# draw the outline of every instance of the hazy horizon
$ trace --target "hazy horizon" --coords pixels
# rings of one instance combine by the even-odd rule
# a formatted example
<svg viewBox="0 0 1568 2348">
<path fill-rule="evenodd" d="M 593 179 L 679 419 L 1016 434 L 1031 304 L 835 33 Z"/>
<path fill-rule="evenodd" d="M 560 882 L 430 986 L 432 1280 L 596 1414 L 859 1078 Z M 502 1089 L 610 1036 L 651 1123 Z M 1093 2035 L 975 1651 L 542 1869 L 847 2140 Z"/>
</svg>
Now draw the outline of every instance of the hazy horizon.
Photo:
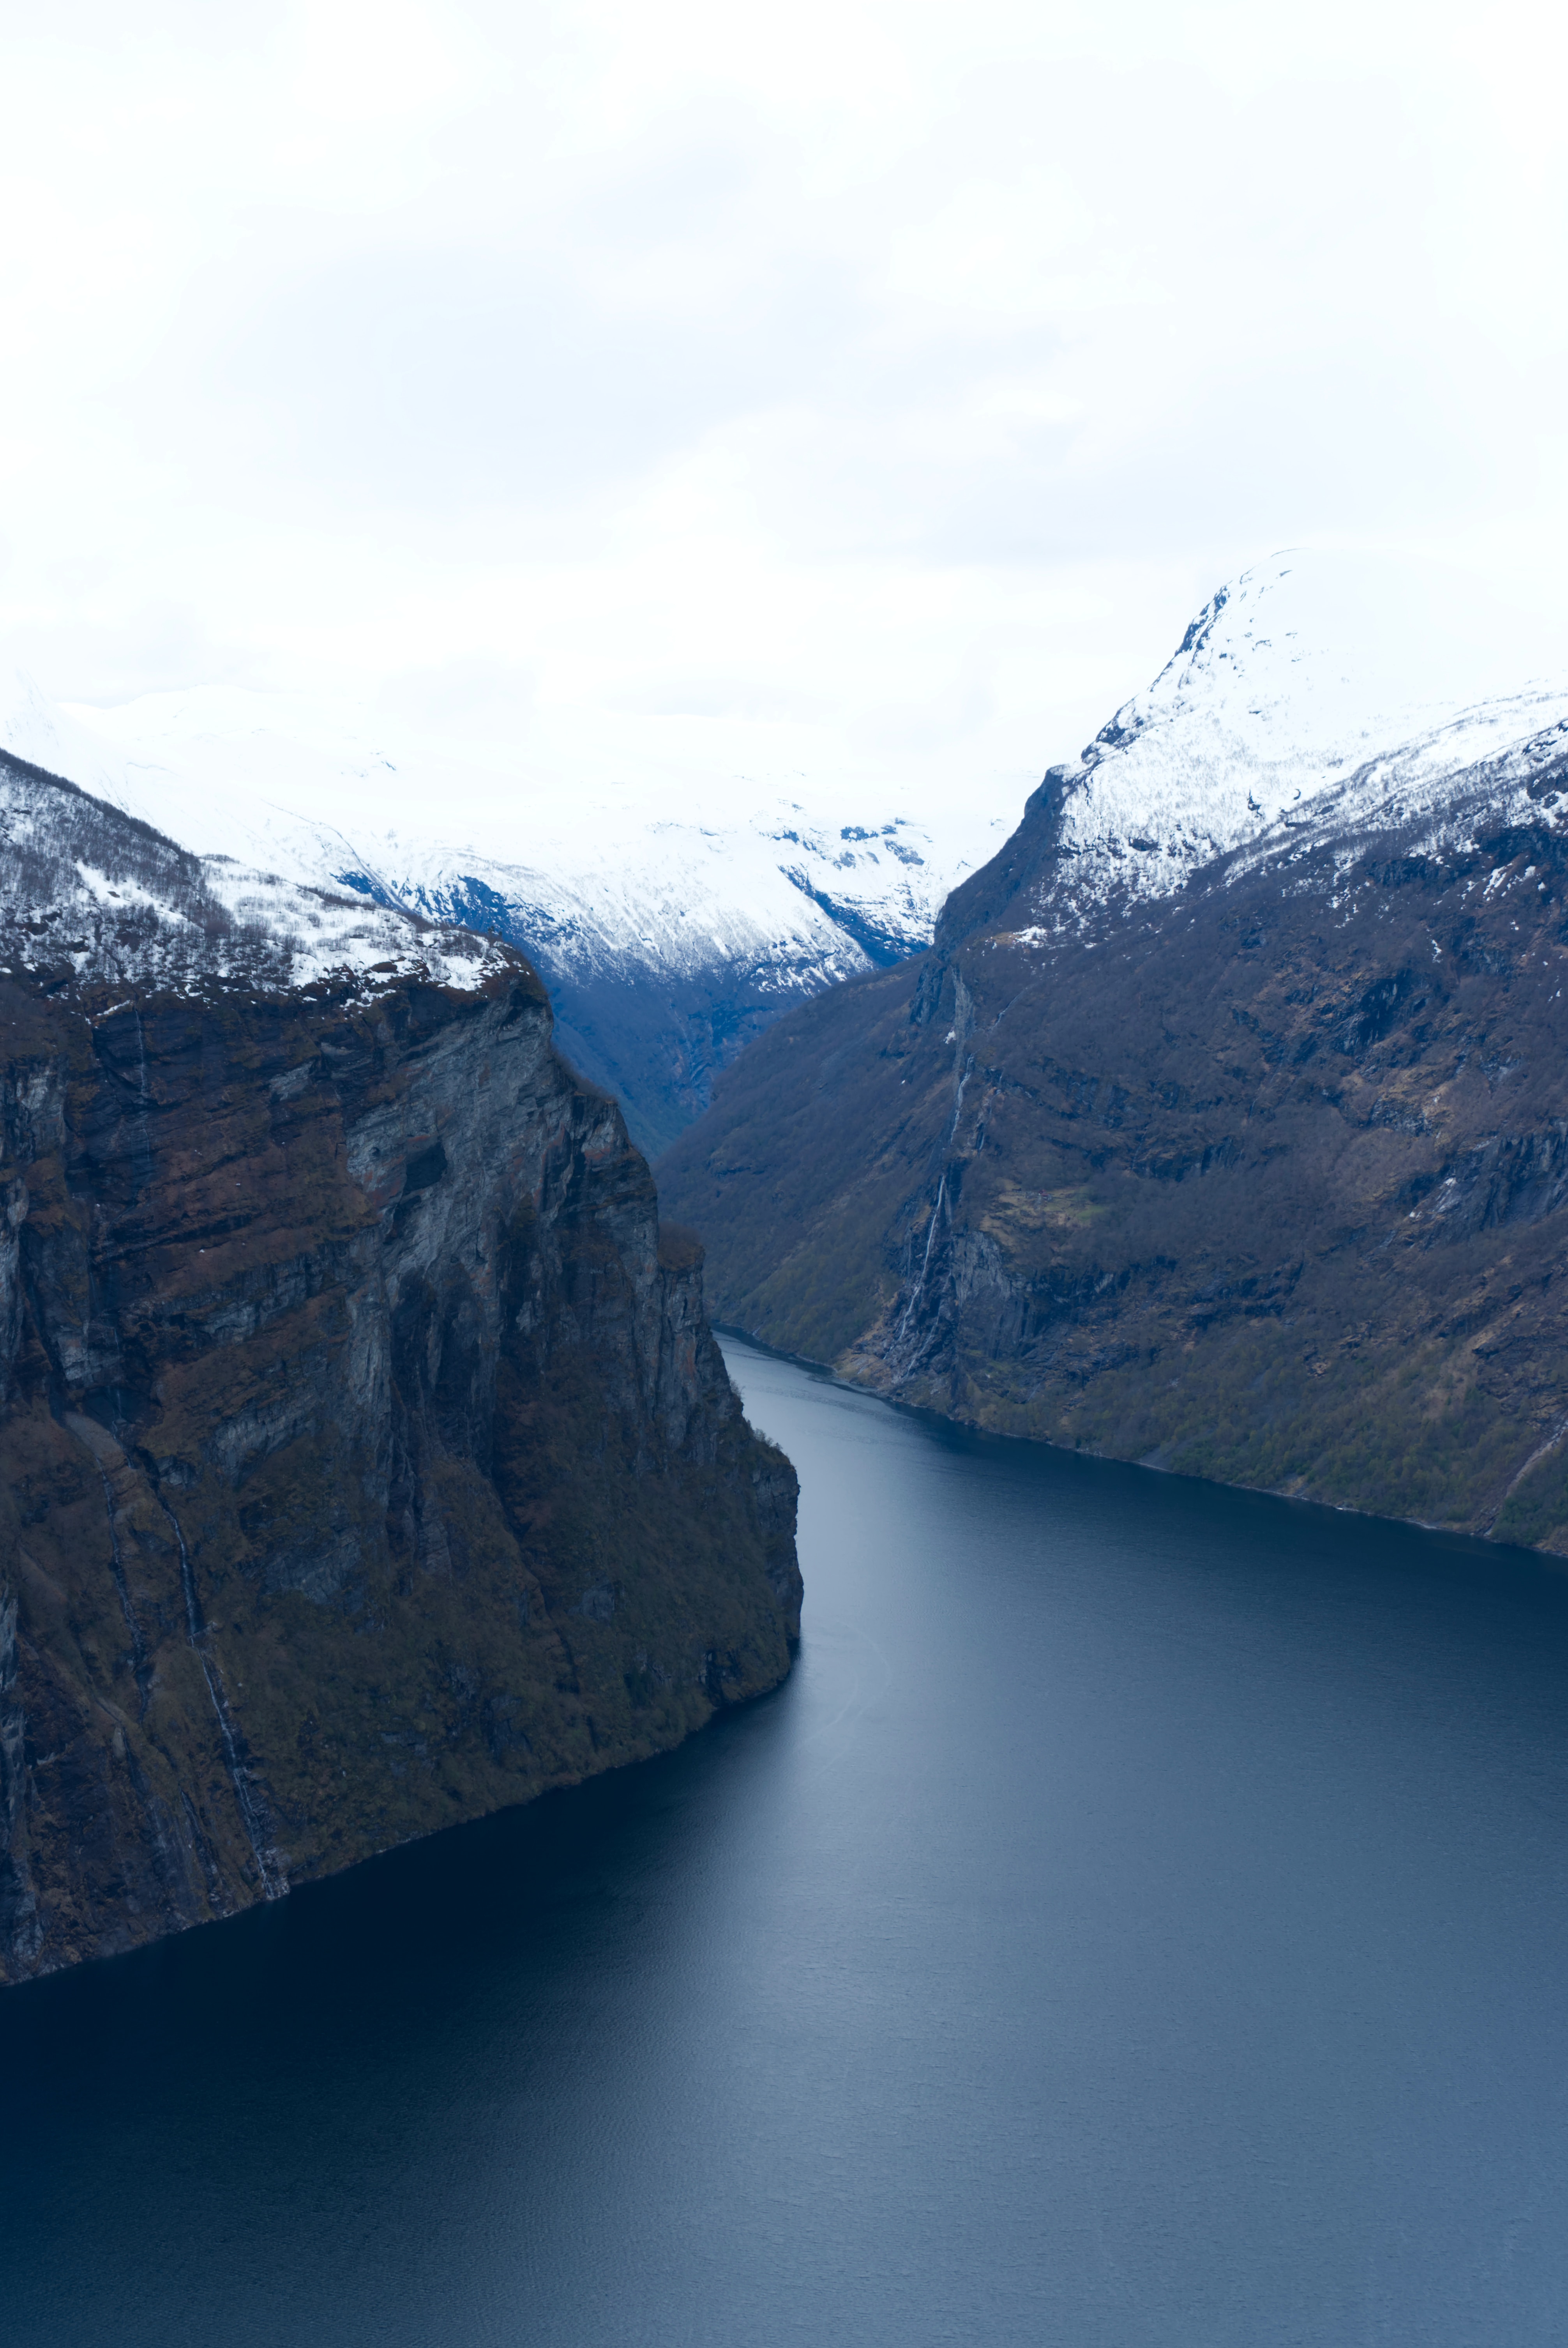
<svg viewBox="0 0 1568 2348">
<path fill-rule="evenodd" d="M 147 695 L 216 686 L 344 699 L 414 733 L 502 745 L 569 788 L 579 770 L 900 778 L 924 799 L 961 786 L 1003 809 L 1164 663 L 1181 623 L 1223 580 L 1286 545 L 1368 551 L 1429 573 L 1434 600 L 1536 661 L 1568 617 L 1556 557 L 1568 506 L 1556 375 L 1565 328 L 1553 301 L 1568 175 L 1552 122 L 1553 28 L 1520 10 L 1337 10 L 1273 25 L 1241 8 L 809 8 L 765 24 L 712 9 L 410 5 L 152 8 L 132 26 L 106 7 L 67 6 L 0 43 L 10 87 L 7 417 L 0 649 L 56 701 L 107 709 Z"/>
</svg>

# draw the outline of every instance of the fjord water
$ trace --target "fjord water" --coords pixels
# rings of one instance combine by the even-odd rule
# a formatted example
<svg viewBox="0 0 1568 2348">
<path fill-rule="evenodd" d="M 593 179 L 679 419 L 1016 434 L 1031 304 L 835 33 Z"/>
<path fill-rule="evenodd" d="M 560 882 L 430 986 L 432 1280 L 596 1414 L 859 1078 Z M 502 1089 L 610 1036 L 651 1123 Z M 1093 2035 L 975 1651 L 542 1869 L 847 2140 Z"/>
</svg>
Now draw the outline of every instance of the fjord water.
<svg viewBox="0 0 1568 2348">
<path fill-rule="evenodd" d="M 40 2348 L 774 2348 L 774 2343 L 1061 2343 L 1061 2348 L 1559 2343 L 1568 2330 L 1568 1575 L 1532 1557 L 964 1434 L 895 1411 L 792 1365 L 730 1344 L 750 1412 L 800 1467 L 806 1632 L 792 1682 L 664 1760 L 405 1849 L 258 1913 L 0 1997 L 0 2301 L 5 2338 Z"/>
</svg>

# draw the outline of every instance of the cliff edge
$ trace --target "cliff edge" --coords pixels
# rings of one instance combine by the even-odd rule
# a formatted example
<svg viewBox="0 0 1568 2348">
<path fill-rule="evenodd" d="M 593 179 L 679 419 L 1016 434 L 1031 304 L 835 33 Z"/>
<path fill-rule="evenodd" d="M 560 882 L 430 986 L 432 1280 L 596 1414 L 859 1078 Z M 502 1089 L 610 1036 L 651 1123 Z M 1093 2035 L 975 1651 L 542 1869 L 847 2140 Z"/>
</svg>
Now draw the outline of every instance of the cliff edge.
<svg viewBox="0 0 1568 2348">
<path fill-rule="evenodd" d="M 701 1253 L 681 1241 L 661 1251 L 654 1184 L 616 1108 L 555 1054 L 544 987 L 511 949 L 291 891 L 295 931 L 257 919 L 266 877 L 218 873 L 66 786 L 11 761 L 0 774 L 6 879 L 0 1030 L 0 1980 L 16 1980 L 232 1911 L 406 1838 L 671 1746 L 716 1711 L 783 1678 L 800 1620 L 793 1469 L 746 1425 L 702 1310 Z"/>
</svg>

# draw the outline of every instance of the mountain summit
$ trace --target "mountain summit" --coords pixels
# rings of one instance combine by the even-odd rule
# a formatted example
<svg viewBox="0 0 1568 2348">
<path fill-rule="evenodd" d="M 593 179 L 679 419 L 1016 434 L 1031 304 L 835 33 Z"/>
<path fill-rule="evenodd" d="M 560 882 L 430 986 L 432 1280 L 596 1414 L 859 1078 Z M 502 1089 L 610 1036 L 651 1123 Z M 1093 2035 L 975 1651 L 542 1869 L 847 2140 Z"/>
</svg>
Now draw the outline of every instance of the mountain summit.
<svg viewBox="0 0 1568 2348">
<path fill-rule="evenodd" d="M 1061 801 L 1051 920 L 1066 924 L 1099 905 L 1172 896 L 1220 859 L 1244 850 L 1265 858 L 1312 833 L 1364 829 L 1393 798 L 1438 816 L 1453 778 L 1555 723 L 1568 707 L 1568 660 L 1546 681 L 1518 678 L 1515 648 L 1449 602 L 1410 611 L 1410 580 L 1392 566 L 1301 551 L 1278 556 L 1221 588 L 1190 623 L 1176 652 L 1150 687 L 1121 706 L 1076 760 L 1051 768 L 1046 781 Z"/>
</svg>

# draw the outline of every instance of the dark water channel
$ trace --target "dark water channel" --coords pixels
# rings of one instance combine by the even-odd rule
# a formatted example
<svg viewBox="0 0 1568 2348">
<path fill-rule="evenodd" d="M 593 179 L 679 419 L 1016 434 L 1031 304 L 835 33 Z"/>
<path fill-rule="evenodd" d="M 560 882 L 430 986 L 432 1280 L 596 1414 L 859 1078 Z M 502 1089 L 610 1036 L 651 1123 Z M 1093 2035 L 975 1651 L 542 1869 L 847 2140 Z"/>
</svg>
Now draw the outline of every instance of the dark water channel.
<svg viewBox="0 0 1568 2348">
<path fill-rule="evenodd" d="M 691 2348 L 1022 2343 L 1039 2348 L 1261 2348 L 1285 2343 L 1524 2348 L 1568 2337 L 1568 1576 L 1526 1557 L 945 1431 L 733 1346 L 752 1414 L 800 1465 L 808 1630 L 793 1684 L 665 1761 L 408 1849 L 237 1922 L 0 1998 L 0 2339 L 37 2348 Z"/>
</svg>

